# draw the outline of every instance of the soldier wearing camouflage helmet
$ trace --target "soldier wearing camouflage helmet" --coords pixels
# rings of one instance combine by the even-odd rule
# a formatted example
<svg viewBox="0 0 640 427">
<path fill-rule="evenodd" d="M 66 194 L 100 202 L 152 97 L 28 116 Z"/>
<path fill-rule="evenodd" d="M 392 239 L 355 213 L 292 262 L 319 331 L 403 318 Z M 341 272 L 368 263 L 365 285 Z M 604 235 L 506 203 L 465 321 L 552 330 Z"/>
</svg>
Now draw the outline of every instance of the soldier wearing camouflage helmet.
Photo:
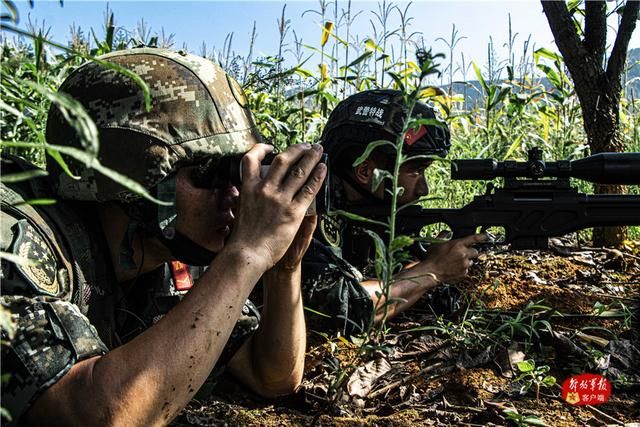
<svg viewBox="0 0 640 427">
<path fill-rule="evenodd" d="M 313 241 L 303 260 L 303 291 L 307 305 L 333 319 L 330 326 L 347 332 L 362 329 L 368 325 L 373 314 L 377 322 L 383 318 L 384 310 L 380 295 L 380 285 L 374 271 L 375 248 L 367 231 L 374 228 L 369 224 L 349 221 L 340 217 L 323 216 Z M 373 150 L 365 161 L 354 167 L 353 163 L 365 150 L 369 143 L 380 140 L 396 141 L 402 130 L 407 111 L 401 91 L 378 89 L 360 92 L 340 102 L 332 112 L 323 131 L 321 142 L 331 162 L 330 181 L 334 187 L 334 197 L 342 201 L 342 208 L 348 211 L 350 206 L 387 206 L 390 201 L 390 192 L 382 185 L 372 192 L 375 169 L 392 171 L 395 163 L 395 149 L 384 145 Z M 483 235 L 475 235 L 431 246 L 425 257 L 423 252 L 410 269 L 406 269 L 395 275 L 389 296 L 399 302 L 388 307 L 387 318 L 391 318 L 415 304 L 420 298 L 443 282 L 452 282 L 463 278 L 478 253 L 472 245 L 487 238 Z M 419 100 L 412 112 L 412 117 L 432 120 L 415 131 L 411 130 L 404 135 L 403 154 L 417 158 L 402 163 L 397 181 L 404 190 L 397 200 L 399 205 L 412 203 L 429 193 L 425 172 L 435 156 L 446 157 L 450 147 L 450 135 L 446 124 L 438 119 L 432 107 Z M 383 230 L 373 230 L 382 235 Z"/>
<path fill-rule="evenodd" d="M 74 178 L 63 172 L 57 162 L 48 161 L 49 181 L 34 179 L 16 184 L 2 184 L 1 251 L 39 262 L 2 262 L 2 305 L 9 309 L 18 329 L 10 345 L 2 349 L 3 372 L 12 373 L 9 383 L 3 386 L 2 402 L 19 425 L 69 424 L 92 425 L 164 425 L 174 418 L 201 386 L 218 360 L 238 318 L 247 316 L 245 301 L 256 282 L 262 278 L 266 298 L 259 327 L 229 353 L 228 368 L 253 390 L 268 397 L 292 392 L 301 381 L 306 338 L 300 293 L 300 261 L 315 228 L 315 218 L 304 215 L 323 181 L 327 167 L 318 163 L 323 148 L 297 144 L 277 156 L 268 174 L 262 178 L 260 163 L 272 148 L 261 143 L 241 87 L 210 61 L 188 54 L 159 49 L 144 48 L 110 54 L 80 67 L 67 78 L 59 90 L 80 101 L 98 127 L 100 143 L 98 157 L 100 164 L 141 184 L 154 197 L 172 204 L 157 205 L 71 158 L 64 156 Z M 135 338 L 118 336 L 118 305 L 146 283 L 139 278 L 180 261 L 209 267 L 179 303 Z M 196 185 L 194 178 L 201 166 L 221 157 L 242 154 L 243 181 L 240 189 L 220 179 L 210 186 Z M 52 106 L 47 123 L 48 143 L 81 149 L 83 143 L 60 109 Z M 151 106 L 147 110 L 142 89 L 133 79 L 106 65 L 105 61 L 135 72 L 149 86 Z M 16 158 L 3 158 L 2 174 L 28 170 L 33 167 Z M 30 206 L 25 200 L 55 196 L 61 201 L 51 206 Z M 177 284 L 189 276 L 173 275 Z"/>
</svg>

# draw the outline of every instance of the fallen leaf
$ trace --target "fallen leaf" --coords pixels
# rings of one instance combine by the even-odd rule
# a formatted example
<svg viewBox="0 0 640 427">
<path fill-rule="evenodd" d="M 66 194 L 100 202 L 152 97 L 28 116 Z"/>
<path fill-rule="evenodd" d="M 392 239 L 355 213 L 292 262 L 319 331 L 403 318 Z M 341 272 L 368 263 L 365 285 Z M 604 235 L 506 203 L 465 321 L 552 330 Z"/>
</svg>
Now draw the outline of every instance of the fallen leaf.
<svg viewBox="0 0 640 427">
<path fill-rule="evenodd" d="M 391 369 L 390 363 L 384 358 L 380 358 L 373 360 L 358 368 L 351 376 L 347 385 L 347 390 L 349 395 L 362 398 L 366 397 L 373 387 L 375 381 Z"/>
</svg>

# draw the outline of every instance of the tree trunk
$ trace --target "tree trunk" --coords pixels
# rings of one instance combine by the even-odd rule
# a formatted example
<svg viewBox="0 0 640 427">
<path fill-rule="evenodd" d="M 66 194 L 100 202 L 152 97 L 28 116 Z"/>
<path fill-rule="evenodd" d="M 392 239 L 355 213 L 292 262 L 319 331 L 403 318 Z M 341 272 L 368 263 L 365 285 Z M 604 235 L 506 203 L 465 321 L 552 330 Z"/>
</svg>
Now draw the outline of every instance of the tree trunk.
<svg viewBox="0 0 640 427">
<path fill-rule="evenodd" d="M 640 1 L 628 1 L 625 6 L 615 42 L 605 70 L 606 22 L 606 3 L 602 1 L 585 1 L 585 27 L 583 41 L 578 34 L 574 22 L 565 2 L 543 0 L 542 5 L 558 48 L 572 77 L 583 114 L 584 127 L 592 154 L 600 152 L 624 152 L 624 145 L 619 133 L 619 108 L 622 89 L 621 78 L 624 68 L 629 41 L 633 32 L 640 7 Z M 594 244 L 602 246 L 620 246 L 626 237 L 626 226 L 594 229 Z M 620 185 L 595 185 L 596 193 L 624 194 L 625 188 Z"/>
</svg>

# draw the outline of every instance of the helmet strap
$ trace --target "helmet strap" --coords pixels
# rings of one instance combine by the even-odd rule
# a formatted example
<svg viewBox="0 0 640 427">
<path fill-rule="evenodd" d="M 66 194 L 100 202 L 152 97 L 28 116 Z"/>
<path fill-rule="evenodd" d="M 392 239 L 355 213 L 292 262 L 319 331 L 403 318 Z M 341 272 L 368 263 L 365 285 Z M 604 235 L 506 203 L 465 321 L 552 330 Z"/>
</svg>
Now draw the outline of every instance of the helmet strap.
<svg viewBox="0 0 640 427">
<path fill-rule="evenodd" d="M 213 260 L 216 254 L 197 244 L 176 230 L 177 213 L 175 200 L 176 190 L 176 177 L 173 175 L 159 183 L 156 188 L 156 194 L 158 199 L 165 200 L 171 200 L 174 202 L 169 206 L 156 206 L 157 216 L 157 223 L 156 232 L 159 239 L 170 251 L 173 256 L 179 261 L 192 266 L 206 266 Z"/>
<path fill-rule="evenodd" d="M 145 200 L 134 203 L 121 204 L 129 219 L 129 226 L 120 246 L 119 261 L 122 268 L 129 270 L 135 268 L 133 248 L 133 243 L 136 233 L 141 233 L 145 236 L 158 238 L 163 245 L 168 248 L 172 256 L 183 263 L 194 266 L 206 266 L 212 261 L 216 254 L 194 242 L 176 230 L 177 215 L 175 201 L 175 175 L 167 178 L 157 185 L 155 196 L 161 200 L 169 200 L 173 202 L 170 206 L 161 206 Z"/>
<path fill-rule="evenodd" d="M 216 255 L 216 254 L 201 246 L 182 234 L 176 231 L 172 228 L 174 230 L 170 239 L 166 236 L 172 233 L 163 232 L 160 236 L 159 239 L 170 251 L 173 256 L 179 261 L 188 265 L 195 266 L 207 266 L 212 262 Z"/>
<path fill-rule="evenodd" d="M 133 257 L 134 254 L 133 249 L 133 241 L 135 234 L 136 230 L 140 224 L 136 218 L 130 217 L 130 219 L 125 236 L 124 236 L 120 245 L 119 254 L 119 263 L 122 269 L 126 271 L 135 269 L 135 263 Z"/>
</svg>

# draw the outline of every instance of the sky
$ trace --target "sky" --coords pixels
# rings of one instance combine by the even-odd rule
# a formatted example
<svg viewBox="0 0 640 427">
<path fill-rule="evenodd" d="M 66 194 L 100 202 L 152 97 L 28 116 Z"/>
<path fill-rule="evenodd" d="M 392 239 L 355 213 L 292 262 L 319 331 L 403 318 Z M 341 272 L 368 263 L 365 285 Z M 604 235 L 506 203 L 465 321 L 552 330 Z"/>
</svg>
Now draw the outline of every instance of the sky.
<svg viewBox="0 0 640 427">
<path fill-rule="evenodd" d="M 49 29 L 53 40 L 67 42 L 72 24 L 80 27 L 87 34 L 92 27 L 100 39 L 107 5 L 114 13 L 117 26 L 133 29 L 142 18 L 156 32 L 175 33 L 175 48 L 181 48 L 186 44 L 188 50 L 194 53 L 201 53 L 203 41 L 210 52 L 212 48 L 221 49 L 228 34 L 233 33 L 232 50 L 241 56 L 248 52 L 250 34 L 255 20 L 258 35 L 253 57 L 277 54 L 278 47 L 278 20 L 286 3 L 285 18 L 291 22 L 286 39 L 288 49 L 293 47 L 293 32 L 307 44 L 318 47 L 322 30 L 320 16 L 310 10 L 319 10 L 319 1 L 189 1 L 79 1 L 65 0 L 62 8 L 58 1 L 36 0 L 33 9 L 26 0 L 14 0 L 20 12 L 20 27 L 24 28 L 28 21 Z M 539 1 L 528 0 L 512 1 L 425 1 L 415 1 L 409 6 L 410 30 L 421 32 L 427 46 L 433 47 L 434 52 L 450 53 L 444 39 L 450 40 L 454 24 L 460 38 L 454 54 L 454 62 L 460 62 L 462 52 L 468 65 L 471 60 L 483 65 L 487 62 L 488 42 L 492 39 L 495 52 L 499 59 L 507 59 L 508 52 L 505 46 L 509 38 L 509 15 L 515 42 L 514 46 L 519 55 L 526 40 L 531 36 L 529 47 L 545 47 L 556 51 L 553 39 Z M 371 20 L 377 20 L 373 13 L 379 6 L 378 2 L 352 1 L 352 14 L 362 11 L 355 19 L 350 33 L 359 35 L 361 40 L 373 34 Z M 640 47 L 640 35 L 636 30 L 629 47 Z M 393 11 L 391 19 L 392 27 L 398 27 L 399 11 Z M 328 19 L 333 20 L 333 0 L 329 0 Z M 347 0 L 338 1 L 339 12 L 347 8 Z M 395 1 L 401 11 L 409 2 Z"/>
</svg>

